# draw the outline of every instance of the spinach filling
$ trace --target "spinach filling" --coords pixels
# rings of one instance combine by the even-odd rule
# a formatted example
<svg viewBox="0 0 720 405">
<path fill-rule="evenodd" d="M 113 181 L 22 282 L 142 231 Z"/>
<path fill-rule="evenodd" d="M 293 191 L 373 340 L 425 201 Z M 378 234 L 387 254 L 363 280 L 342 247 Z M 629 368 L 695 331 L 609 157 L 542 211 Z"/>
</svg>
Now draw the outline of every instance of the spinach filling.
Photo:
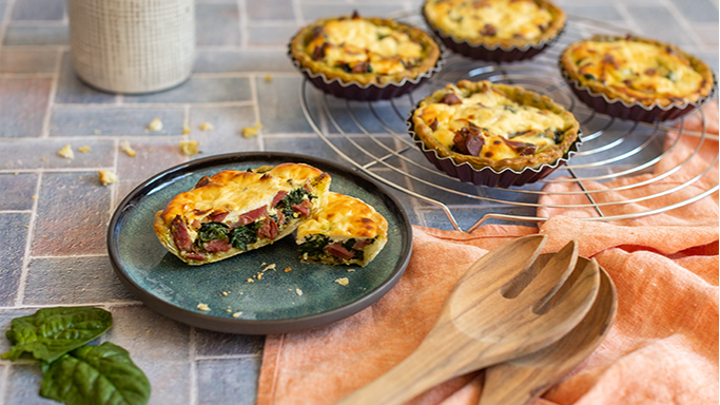
<svg viewBox="0 0 720 405">
<path fill-rule="evenodd" d="M 299 253 L 302 255 L 306 254 L 310 257 L 318 257 L 324 254 L 324 249 L 330 242 L 330 238 L 324 235 L 317 235 L 313 235 L 302 244 L 298 248 Z"/>
<path fill-rule="evenodd" d="M 198 231 L 198 236 L 196 242 L 200 247 L 204 243 L 219 239 L 226 239 L 229 231 L 229 227 L 221 223 L 214 222 L 204 223 Z"/>
<path fill-rule="evenodd" d="M 229 235 L 230 239 L 230 244 L 235 248 L 243 251 L 247 251 L 247 245 L 252 244 L 257 242 L 257 231 L 262 225 L 262 221 L 256 221 L 254 223 L 238 227 L 232 230 Z"/>
<path fill-rule="evenodd" d="M 286 218 L 293 218 L 294 210 L 292 207 L 294 205 L 301 204 L 304 200 L 306 195 L 308 198 L 308 200 L 312 201 L 312 199 L 317 197 L 306 190 L 305 188 L 301 187 L 293 190 L 289 193 L 276 205 L 276 209 L 280 210 Z"/>
<path fill-rule="evenodd" d="M 256 221 L 256 222 L 230 230 L 228 226 L 221 223 L 214 222 L 204 223 L 198 231 L 198 236 L 195 243 L 202 249 L 203 244 L 215 240 L 229 239 L 231 246 L 237 249 L 247 251 L 247 245 L 257 242 L 257 230 L 262 226 L 262 221 Z"/>
</svg>

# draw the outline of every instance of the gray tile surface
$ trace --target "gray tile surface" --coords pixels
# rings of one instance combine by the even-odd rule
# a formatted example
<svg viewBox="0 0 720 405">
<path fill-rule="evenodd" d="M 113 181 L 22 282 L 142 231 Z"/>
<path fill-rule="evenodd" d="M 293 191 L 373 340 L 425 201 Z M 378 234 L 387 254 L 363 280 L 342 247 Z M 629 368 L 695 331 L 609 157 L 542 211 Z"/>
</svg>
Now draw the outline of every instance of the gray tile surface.
<svg viewBox="0 0 720 405">
<path fill-rule="evenodd" d="M 207 103 L 230 102 L 247 101 L 251 100 L 251 94 L 249 82 L 248 78 L 238 78 L 234 77 L 226 78 L 213 78 L 193 77 L 181 86 L 164 92 L 146 95 L 132 96 L 124 96 L 124 102 L 129 103 Z"/>
<path fill-rule="evenodd" d="M 20 20 L 62 20 L 65 14 L 66 8 L 66 2 L 62 0 L 18 0 L 15 3 L 11 17 L 11 19 L 15 21 Z"/>
<path fill-rule="evenodd" d="M 24 139 L 16 142 L 0 142 L 0 170 L 17 171 L 38 169 L 67 170 L 82 168 L 108 168 L 114 165 L 115 154 L 114 141 L 105 140 L 33 139 Z M 68 144 L 73 149 L 74 159 L 70 160 L 59 156 L 58 152 Z M 81 147 L 90 147 L 89 151 L 84 153 L 77 149 Z"/>
<path fill-rule="evenodd" d="M 27 237 L 29 232 L 28 227 L 30 223 L 30 213 L 0 213 L 0 226 L 4 231 L 4 236 L 0 242 L 0 260 L 3 264 L 0 267 L 0 307 L 10 307 L 14 306 L 18 291 Z"/>
<path fill-rule="evenodd" d="M 64 305 L 106 303 L 132 301 L 133 297 L 117 278 L 107 256 L 95 256 L 75 258 L 69 257 L 33 259 L 28 265 L 23 305 L 42 306 L 56 304 Z"/>
<path fill-rule="evenodd" d="M 260 111 L 260 120 L 263 124 L 264 133 L 270 134 L 277 133 L 286 133 L 313 132 L 312 127 L 308 124 L 301 107 L 297 101 L 298 93 L 302 79 L 298 77 L 276 77 L 270 82 L 265 81 L 264 78 L 256 78 L 255 81 L 257 87 L 258 99 L 258 103 Z"/>
<path fill-rule="evenodd" d="M 173 90 L 149 95 L 121 96 L 99 92 L 83 84 L 75 75 L 69 50 L 69 34 L 65 0 L 0 0 L 0 166 L 0 225 L 6 232 L 0 247 L 0 354 L 10 347 L 4 336 L 12 318 L 36 312 L 37 306 L 96 305 L 112 311 L 115 325 L 103 338 L 128 349 L 133 360 L 144 370 L 154 387 L 150 404 L 254 404 L 265 337 L 236 335 L 196 329 L 165 317 L 139 302 L 121 284 L 111 268 L 105 245 L 107 225 L 117 204 L 139 184 L 159 172 L 194 159 L 230 152 L 284 152 L 310 155 L 354 167 L 315 134 L 300 105 L 301 78 L 286 56 L 288 40 L 304 25 L 316 19 L 359 11 L 361 15 L 381 15 L 420 8 L 421 0 L 196 0 L 197 54 L 192 79 Z M 404 117 L 412 104 L 406 97 L 395 101 L 400 117 L 388 103 L 349 103 L 360 129 L 346 109 L 345 103 L 308 86 L 304 92 L 311 117 L 336 148 L 396 187 L 384 186 L 407 209 L 411 223 L 452 230 L 447 214 L 429 199 L 445 203 L 464 230 L 486 215 L 534 216 L 536 194 L 488 189 L 444 178 L 406 139 Z M 568 96 L 554 65 L 558 54 L 570 41 L 595 32 L 628 32 L 672 42 L 705 60 L 718 72 L 718 5 L 716 0 L 556 0 L 570 15 L 597 20 L 572 20 L 559 44 L 526 65 L 535 68 L 533 75 L 551 75 L 565 106 L 573 104 L 585 131 L 602 135 L 582 146 L 587 153 L 621 138 L 633 125 L 616 121 L 611 125 Z M 41 371 L 37 363 L 0 361 L 0 405 L 56 404 L 38 396 Z M 612 151 L 578 156 L 572 160 L 578 164 L 616 158 L 651 137 L 654 129 L 640 126 Z M 625 160 L 609 166 L 583 169 L 581 175 L 602 175 L 634 166 Z M 447 78 L 463 77 L 479 63 L 453 56 L 450 64 L 460 72 Z M 644 162 L 663 150 L 661 136 L 634 156 Z M 106 187 L 99 184 L 97 169 L 115 170 L 119 182 Z M 200 142 L 200 155 L 185 156 L 177 143 L 190 139 Z M 242 129 L 258 120 L 263 127 L 258 137 L 242 138 Z M 165 126 L 161 132 L 146 132 L 149 121 L 159 117 Z M 486 223 L 536 226 L 532 223 L 489 218 Z M 342 136 L 320 103 L 327 98 L 330 114 L 350 139 Z M 64 159 L 56 153 L 69 144 L 75 159 Z M 416 180 L 383 166 L 377 158 L 414 176 Z M 119 145 L 127 141 L 137 154 L 130 157 Z M 413 94 L 416 100 L 433 88 L 424 87 Z M 524 191 L 539 191 L 543 184 L 523 186 Z M 414 198 L 398 188 L 425 195 L 425 199 Z M 210 131 L 199 130 L 204 121 L 214 126 Z M 363 129 L 372 134 L 379 144 L 363 135 Z M 183 135 L 183 124 L 188 124 L 191 133 Z M 406 21 L 422 24 L 416 15 Z M 391 155 L 392 150 L 411 161 Z M 422 181 L 438 182 L 439 188 Z M 482 198 L 467 198 L 465 192 Z M 79 147 L 91 147 L 84 154 Z"/>
<path fill-rule="evenodd" d="M 257 376 L 260 366 L 259 358 L 211 360 L 204 360 L 198 361 L 198 405 L 212 405 L 220 403 L 231 403 L 239 405 L 251 405 L 255 403 L 257 387 Z"/>
<path fill-rule="evenodd" d="M 75 103 L 80 104 L 97 103 L 114 103 L 117 98 L 113 95 L 97 91 L 86 85 L 79 80 L 73 67 L 70 52 L 65 52 L 62 56 L 55 100 L 56 103 Z"/>
<path fill-rule="evenodd" d="M 195 63 L 194 72 L 199 73 L 221 73 L 244 72 L 262 72 L 264 77 L 265 72 L 271 73 L 280 72 L 286 73 L 289 72 L 294 73 L 296 70 L 287 56 L 285 50 L 265 50 L 260 49 L 256 50 L 216 51 L 199 51 Z"/>
<path fill-rule="evenodd" d="M 208 3 L 196 4 L 196 42 L 198 46 L 215 46 L 240 45 L 240 28 L 239 24 L 240 14 L 236 3 L 223 4 Z"/>
<path fill-rule="evenodd" d="M 12 46 L 48 46 L 69 45 L 69 34 L 68 27 L 64 25 L 59 25 L 45 26 L 38 23 L 29 25 L 25 24 L 21 25 L 14 23 L 9 23 L 4 36 L 3 45 Z"/>
<path fill-rule="evenodd" d="M 0 194 L 0 211 L 4 210 L 11 211 L 27 211 L 32 209 L 33 203 L 33 197 L 36 189 L 38 176 L 33 173 L 8 173 L 6 174 L 0 174 L 0 190 L 3 190 Z"/>
<path fill-rule="evenodd" d="M 0 73 L 54 73 L 56 69 L 56 65 L 58 56 L 58 51 L 24 51 L 2 50 L 0 53 Z"/>
<path fill-rule="evenodd" d="M 136 135 L 153 137 L 158 136 L 181 135 L 183 130 L 184 112 L 183 108 L 141 108 L 137 107 L 99 108 L 83 108 L 73 107 L 56 107 L 52 114 L 50 124 L 50 136 L 56 137 L 71 136 L 119 136 Z M 160 119 L 162 123 L 162 129 L 158 131 L 152 131 L 147 127 L 154 119 Z"/>
<path fill-rule="evenodd" d="M 0 78 L 0 138 L 14 138 L 37 137 L 42 136 L 43 123 L 49 101 L 52 80 L 43 78 Z"/>
<path fill-rule="evenodd" d="M 31 243 L 31 253 L 35 256 L 56 256 L 90 254 L 102 254 L 106 253 L 105 236 L 105 227 L 110 218 L 110 187 L 101 187 L 98 176 L 96 172 L 54 173 L 50 172 L 43 175 L 38 201 L 37 214 L 44 219 L 36 224 L 34 237 Z"/>
</svg>

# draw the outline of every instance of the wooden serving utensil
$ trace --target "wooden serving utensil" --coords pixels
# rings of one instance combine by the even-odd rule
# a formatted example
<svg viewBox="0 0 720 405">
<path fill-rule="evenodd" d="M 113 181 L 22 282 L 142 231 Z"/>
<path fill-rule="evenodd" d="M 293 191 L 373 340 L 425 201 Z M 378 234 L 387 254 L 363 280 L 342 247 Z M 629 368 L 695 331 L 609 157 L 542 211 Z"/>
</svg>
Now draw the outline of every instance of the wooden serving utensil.
<svg viewBox="0 0 720 405">
<path fill-rule="evenodd" d="M 545 260 L 535 262 L 546 241 L 545 235 L 530 235 L 513 240 L 489 252 L 471 266 L 451 291 L 432 330 L 410 356 L 381 377 L 339 401 L 337 405 L 365 405 L 369 404 L 400 405 L 428 389 L 453 377 L 534 352 L 558 340 L 582 320 L 594 301 L 599 288 L 598 268 L 582 267 L 580 274 L 572 274 L 576 268 L 577 256 L 576 242 L 572 241 L 559 252 L 551 255 Z M 565 283 L 569 278 L 572 283 Z"/>
<path fill-rule="evenodd" d="M 613 282 L 605 271 L 600 267 L 600 289 L 596 300 L 590 310 L 581 322 L 560 340 L 534 353 L 490 367 L 485 372 L 485 381 L 479 405 L 516 405 L 527 404 L 542 394 L 588 357 L 602 342 L 614 320 L 617 306 L 617 296 Z M 598 266 L 595 260 L 579 257 L 577 266 Z"/>
</svg>

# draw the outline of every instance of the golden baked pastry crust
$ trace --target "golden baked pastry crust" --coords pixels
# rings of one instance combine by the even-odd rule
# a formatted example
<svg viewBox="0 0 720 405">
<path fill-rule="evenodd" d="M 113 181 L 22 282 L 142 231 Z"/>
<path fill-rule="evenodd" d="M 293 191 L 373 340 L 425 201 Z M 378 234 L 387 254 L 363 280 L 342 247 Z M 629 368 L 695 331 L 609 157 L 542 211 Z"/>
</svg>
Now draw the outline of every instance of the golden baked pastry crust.
<svg viewBox="0 0 720 405">
<path fill-rule="evenodd" d="M 293 232 L 302 221 L 320 211 L 327 203 L 327 194 L 331 180 L 329 175 L 312 166 L 292 163 L 279 165 L 262 173 L 228 170 L 201 178 L 193 189 L 175 196 L 164 209 L 156 214 L 153 228 L 160 241 L 169 251 L 188 264 L 195 265 L 210 263 L 270 244 Z"/>
<path fill-rule="evenodd" d="M 566 18 L 564 11 L 547 0 L 427 0 L 423 6 L 423 14 L 430 25 L 442 36 L 451 38 L 456 42 L 465 42 L 472 46 L 483 46 L 487 48 L 526 48 L 530 46 L 537 46 L 556 38 L 564 29 Z"/>
<path fill-rule="evenodd" d="M 449 85 L 422 100 L 411 114 L 411 130 L 427 149 L 434 150 L 440 158 L 451 158 L 456 165 L 467 163 L 476 170 L 491 168 L 497 172 L 507 169 L 519 172 L 529 168 L 536 169 L 546 164 L 552 164 L 566 155 L 572 144 L 578 140 L 579 125 L 572 114 L 549 98 L 516 86 L 492 83 L 487 81 L 475 82 L 461 81 L 455 85 Z M 461 150 L 463 148 L 474 149 L 479 156 Z M 457 142 L 467 142 L 463 147 Z"/>
<path fill-rule="evenodd" d="M 429 35 L 420 29 L 389 19 L 354 17 L 331 18 L 319 20 L 301 29 L 291 41 L 290 46 L 291 55 L 302 67 L 310 70 L 313 75 L 324 74 L 328 82 L 336 79 L 343 83 L 356 83 L 363 87 L 371 85 L 383 86 L 390 83 L 398 84 L 407 79 L 412 80 L 428 72 L 434 68 L 440 57 L 440 48 Z M 343 24 L 354 25 L 355 39 L 359 38 L 362 49 L 354 49 L 353 41 L 333 41 L 333 38 L 340 38 L 343 30 Z M 341 67 L 334 64 L 343 60 L 335 56 L 345 51 L 344 55 L 352 60 Z M 366 38 L 374 29 L 383 33 L 374 32 L 375 38 Z M 422 49 L 419 56 L 415 54 L 416 49 L 413 44 Z M 402 56 L 403 49 L 414 54 Z M 330 36 L 324 31 L 330 28 L 334 31 Z M 380 41 L 392 41 L 396 44 L 384 44 Z M 367 65 L 374 67 L 374 71 L 368 71 Z M 386 54 L 393 49 L 401 52 Z M 364 72 L 353 74 L 353 69 Z M 393 33 L 399 34 L 400 42 Z M 330 59 L 332 64 L 327 64 L 326 59 Z M 368 42 L 373 46 L 366 46 Z"/>
<path fill-rule="evenodd" d="M 654 40 L 629 36 L 623 37 L 597 35 L 589 39 L 573 43 L 564 50 L 560 58 L 560 67 L 574 86 L 588 88 L 592 93 L 605 95 L 609 102 L 620 100 L 627 105 L 640 104 L 648 108 L 656 106 L 664 107 L 698 102 L 707 97 L 712 92 L 715 82 L 711 68 L 704 62 L 692 55 L 686 53 L 674 45 Z"/>
<path fill-rule="evenodd" d="M 357 264 L 364 266 L 371 262 L 382 249 L 387 241 L 388 221 L 371 206 L 359 199 L 345 195 L 331 192 L 328 196 L 328 203 L 322 211 L 313 217 L 305 221 L 298 227 L 296 241 L 301 252 L 301 262 L 317 262 L 329 264 Z M 327 237 L 327 244 L 324 250 L 316 244 L 310 253 L 301 246 L 307 242 L 317 244 L 317 236 Z M 340 256 L 333 255 L 332 244 L 337 249 L 346 249 L 339 252 Z M 349 257 L 340 257 L 345 253 Z M 362 256 L 356 253 L 362 251 Z"/>
</svg>

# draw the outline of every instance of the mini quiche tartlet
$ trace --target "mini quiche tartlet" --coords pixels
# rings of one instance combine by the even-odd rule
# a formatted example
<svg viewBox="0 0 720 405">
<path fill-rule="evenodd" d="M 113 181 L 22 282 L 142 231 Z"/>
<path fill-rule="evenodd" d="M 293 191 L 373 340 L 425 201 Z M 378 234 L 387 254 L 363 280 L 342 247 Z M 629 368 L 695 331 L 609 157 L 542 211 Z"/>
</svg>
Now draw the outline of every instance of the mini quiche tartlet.
<svg viewBox="0 0 720 405">
<path fill-rule="evenodd" d="M 289 55 L 295 65 L 312 84 L 326 92 L 342 98 L 358 100 L 390 99 L 410 92 L 441 68 L 442 61 L 440 48 L 428 34 L 417 28 L 388 19 L 359 17 L 356 13 L 351 16 L 323 19 L 302 28 L 289 43 Z"/>
<path fill-rule="evenodd" d="M 296 240 L 300 254 L 300 261 L 338 265 L 346 265 L 357 264 L 364 267 L 374 259 L 387 243 L 388 221 L 371 206 L 359 199 L 342 194 L 329 192 L 326 206 L 320 213 L 305 221 L 298 227 Z"/>
<path fill-rule="evenodd" d="M 271 244 L 295 231 L 302 222 L 320 212 L 327 203 L 327 195 L 331 181 L 330 175 L 309 165 L 294 163 L 286 163 L 271 168 L 263 173 L 248 171 L 225 170 L 210 176 L 203 176 L 193 188 L 174 197 L 163 210 L 157 212 L 153 228 L 162 245 L 181 260 L 190 265 L 200 265 L 217 261 Z"/>
<path fill-rule="evenodd" d="M 562 53 L 559 62 L 561 72 L 575 94 L 586 104 L 598 112 L 624 119 L 649 122 L 663 121 L 680 117 L 695 108 L 712 95 L 715 89 L 715 78 L 710 67 L 706 63 L 671 44 L 630 36 L 621 37 L 597 35 L 589 39 L 570 44 Z"/>
<path fill-rule="evenodd" d="M 483 81 L 477 82 L 461 81 L 456 84 L 451 84 L 423 99 L 411 113 L 408 122 L 408 130 L 423 153 L 438 169 L 463 181 L 493 187 L 517 186 L 537 181 L 550 173 L 577 151 L 579 140 L 579 124 L 572 114 L 549 98 L 513 85 L 499 84 Z"/>
<path fill-rule="evenodd" d="M 566 16 L 563 10 L 546 0 L 427 0 L 423 6 L 422 13 L 427 23 L 447 47 L 457 53 L 475 59 L 497 62 L 510 62 L 532 58 L 553 43 L 563 31 L 566 21 Z"/>
</svg>

